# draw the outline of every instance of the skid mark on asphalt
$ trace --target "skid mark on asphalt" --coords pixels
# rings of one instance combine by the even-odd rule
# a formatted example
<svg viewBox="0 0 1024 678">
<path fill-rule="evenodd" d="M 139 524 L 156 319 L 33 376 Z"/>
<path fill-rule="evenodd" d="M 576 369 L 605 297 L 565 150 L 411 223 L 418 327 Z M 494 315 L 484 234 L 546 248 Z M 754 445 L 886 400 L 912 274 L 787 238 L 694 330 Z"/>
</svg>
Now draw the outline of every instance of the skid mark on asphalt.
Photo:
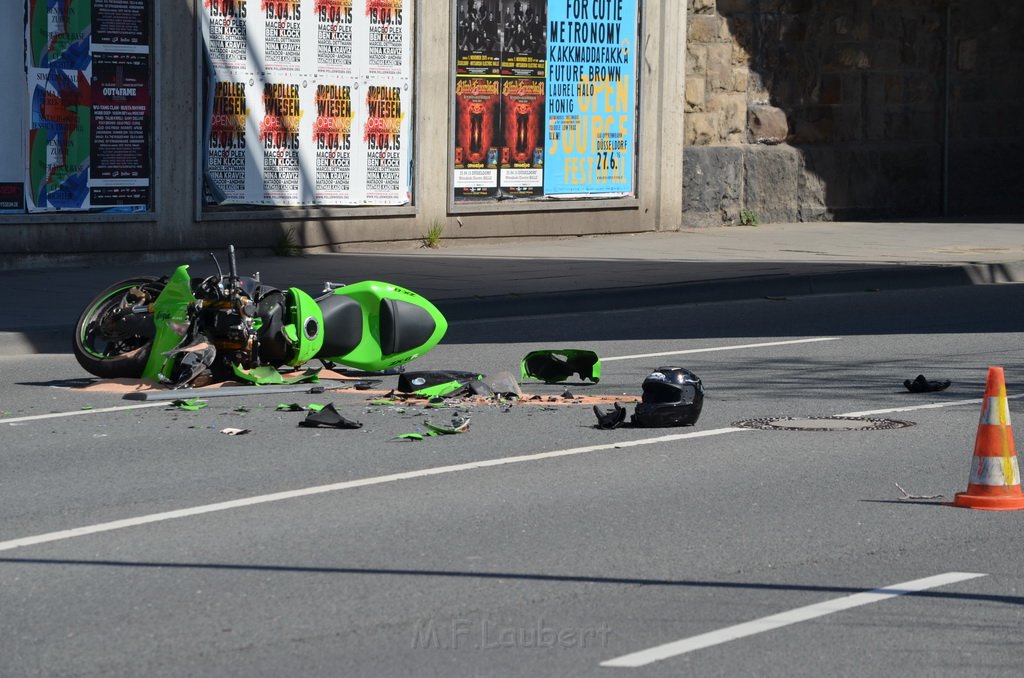
<svg viewBox="0 0 1024 678">
<path fill-rule="evenodd" d="M 910 581 L 797 608 L 784 612 L 657 646 L 602 662 L 600 667 L 637 668 L 656 662 L 727 642 L 888 599 L 976 578 L 988 576 L 982 573 L 949 572 L 942 574 Z"/>
</svg>

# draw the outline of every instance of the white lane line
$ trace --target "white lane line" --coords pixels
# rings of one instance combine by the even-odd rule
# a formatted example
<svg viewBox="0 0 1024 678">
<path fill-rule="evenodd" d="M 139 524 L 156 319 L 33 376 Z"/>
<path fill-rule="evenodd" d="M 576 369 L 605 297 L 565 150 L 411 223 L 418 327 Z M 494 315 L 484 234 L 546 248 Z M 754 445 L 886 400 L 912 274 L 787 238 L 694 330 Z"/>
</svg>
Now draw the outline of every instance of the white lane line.
<svg viewBox="0 0 1024 678">
<path fill-rule="evenodd" d="M 610 357 L 600 359 L 604 362 L 667 356 L 733 350 L 812 343 L 837 340 L 841 337 L 818 337 L 812 338 L 739 345 L 734 345 L 652 353 Z"/>
<path fill-rule="evenodd" d="M 268 494 L 152 514 L 9 540 L 0 542 L 0 552 L 21 547 L 64 540 L 82 536 L 210 513 L 368 486 L 473 470 L 609 450 L 641 446 L 750 430 L 730 427 L 717 429 L 661 436 L 652 438 L 588 446 L 429 468 Z"/>
<path fill-rule="evenodd" d="M 625 448 L 747 431 L 752 429 L 728 427 L 717 429 L 669 435 L 637 440 L 574 448 L 424 469 L 269 494 L 147 515 L 21 538 L 0 542 L 0 551 L 33 545 L 70 539 L 76 537 L 198 515 L 367 486 L 431 476 L 600 451 Z M 866 412 L 841 414 L 836 416 L 857 416 L 980 403 L 982 399 L 975 399 Z M 105 408 L 111 410 L 159 406 L 167 403 L 147 403 L 120 408 Z M 104 410 L 88 410 L 64 413 L 70 415 Z M 1008 398 L 1022 398 L 1024 394 L 1008 396 Z M 40 415 L 36 418 L 62 415 Z"/>
<path fill-rule="evenodd" d="M 928 409 L 936 409 L 954 406 L 976 404 L 982 403 L 983 399 L 978 398 L 968 400 L 954 401 L 935 403 L 931 403 L 923 405 L 856 412 L 837 415 L 835 416 L 852 417 L 862 417 L 885 414 L 914 411 Z M 1007 395 L 1008 400 L 1024 398 L 1024 394 Z"/>
<path fill-rule="evenodd" d="M 659 661 L 734 640 L 891 598 L 988 575 L 981 573 L 949 572 L 942 574 L 910 581 L 836 599 L 810 605 L 676 641 L 618 657 L 601 663 L 602 667 L 637 668 Z"/>
<path fill-rule="evenodd" d="M 140 404 L 90 409 L 84 409 L 65 412 L 53 413 L 12 418 L 0 418 L 0 424 L 9 424 L 48 419 L 82 415 L 122 411 L 163 406 L 169 406 L 170 402 L 155 402 Z"/>
</svg>

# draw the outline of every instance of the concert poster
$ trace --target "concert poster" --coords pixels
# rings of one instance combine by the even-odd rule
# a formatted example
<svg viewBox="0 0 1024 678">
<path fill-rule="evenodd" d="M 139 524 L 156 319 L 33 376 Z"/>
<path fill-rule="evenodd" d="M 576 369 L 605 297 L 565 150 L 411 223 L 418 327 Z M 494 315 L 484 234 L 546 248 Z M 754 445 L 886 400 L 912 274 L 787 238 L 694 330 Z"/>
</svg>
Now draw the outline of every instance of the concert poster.
<svg viewBox="0 0 1024 678">
<path fill-rule="evenodd" d="M 259 10 L 248 35 L 249 47 L 258 58 L 257 70 L 278 76 L 312 71 L 313 33 L 314 24 L 313 17 L 308 17 L 310 7 L 302 0 L 259 0 Z M 255 5 L 257 0 L 248 0 Z"/>
<path fill-rule="evenodd" d="M 78 210 L 89 209 L 89 177 L 90 155 L 91 85 L 87 72 L 29 68 L 29 101 L 28 182 L 26 201 L 29 211 Z"/>
<path fill-rule="evenodd" d="M 503 38 L 500 65 L 500 75 L 514 77 L 545 77 L 545 70 L 547 0 L 503 0 L 501 20 Z"/>
<path fill-rule="evenodd" d="M 634 194 L 635 118 L 637 75 L 637 0 L 621 0 L 614 3 L 553 2 L 548 7 L 548 45 L 546 113 L 548 132 L 544 178 L 545 195 L 563 195 L 580 197 Z"/>
<path fill-rule="evenodd" d="M 499 78 L 466 78 L 456 79 L 456 121 L 454 159 L 454 185 L 456 198 L 492 198 L 498 195 L 499 148 L 502 144 L 500 107 L 501 99 Z"/>
<path fill-rule="evenodd" d="M 152 128 L 149 55 L 144 52 L 118 52 L 96 51 L 93 56 L 92 81 L 90 187 L 90 202 L 92 207 L 144 210 L 150 202 Z"/>
<path fill-rule="evenodd" d="M 315 119 L 312 128 L 312 145 L 315 156 L 315 201 L 319 204 L 347 204 L 353 201 L 353 121 L 356 113 L 353 97 L 358 91 L 351 82 L 339 81 L 321 81 L 316 85 L 314 100 Z"/>
<path fill-rule="evenodd" d="M 364 0 L 366 25 L 365 70 L 366 74 L 377 77 L 384 76 L 411 78 L 412 8 L 410 0 Z"/>
<path fill-rule="evenodd" d="M 501 153 L 500 187 L 503 197 L 537 197 L 543 195 L 544 119 L 544 81 L 539 79 L 503 79 L 501 80 L 502 94 L 502 123 L 503 142 Z"/>
<path fill-rule="evenodd" d="M 93 0 L 92 13 L 92 41 L 94 50 L 100 49 L 104 46 L 109 46 L 123 52 L 142 51 L 148 52 L 150 41 L 150 13 L 152 0 Z"/>
<path fill-rule="evenodd" d="M 250 117 L 250 102 L 254 88 L 243 78 L 214 82 L 210 96 L 211 108 L 204 169 L 208 191 L 221 203 L 245 202 L 247 182 L 250 175 L 250 157 L 256 148 L 247 137 Z"/>
<path fill-rule="evenodd" d="M 502 49 L 501 6 L 500 0 L 458 0 L 456 27 L 456 74 L 461 75 L 487 76 L 500 74 L 500 69 Z"/>
<path fill-rule="evenodd" d="M 365 200 L 367 204 L 406 204 L 411 198 L 408 188 L 409 176 L 409 148 L 408 139 L 409 121 L 406 111 L 409 103 L 406 89 L 395 82 L 382 80 L 371 83 L 364 91 L 363 106 L 366 116 L 362 123 L 362 146 L 365 162 Z"/>
<path fill-rule="evenodd" d="M 206 55 L 213 70 L 219 73 L 232 72 L 243 72 L 247 70 L 250 46 L 249 31 L 258 8 L 257 3 L 261 0 L 203 0 L 201 16 L 203 36 Z"/>
<path fill-rule="evenodd" d="M 290 80 L 264 81 L 259 101 L 262 108 L 259 120 L 259 140 L 261 156 L 262 193 L 259 198 L 266 203 L 280 205 L 300 205 L 301 193 L 301 157 L 304 145 L 311 145 L 311 140 L 303 142 L 300 127 L 304 111 L 301 104 L 300 83 Z"/>
<path fill-rule="evenodd" d="M 349 74 L 353 72 L 355 14 L 352 0 L 314 0 L 314 11 L 316 23 L 316 63 L 318 73 Z"/>
</svg>

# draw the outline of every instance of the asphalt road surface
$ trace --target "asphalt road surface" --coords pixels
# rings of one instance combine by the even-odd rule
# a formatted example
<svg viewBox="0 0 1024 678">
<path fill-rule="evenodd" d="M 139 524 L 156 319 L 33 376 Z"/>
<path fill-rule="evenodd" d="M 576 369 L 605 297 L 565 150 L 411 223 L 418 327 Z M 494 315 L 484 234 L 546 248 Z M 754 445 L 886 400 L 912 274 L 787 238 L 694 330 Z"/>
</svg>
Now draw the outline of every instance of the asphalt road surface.
<svg viewBox="0 0 1024 678">
<path fill-rule="evenodd" d="M 456 323 L 440 347 L 411 368 L 518 372 L 519 359 L 533 348 L 590 348 L 604 357 L 600 384 L 522 385 L 541 402 L 426 408 L 420 403 L 373 404 L 365 391 L 212 398 L 197 412 L 73 389 L 87 376 L 69 355 L 0 358 L 0 676 L 631 676 L 1018 675 L 1024 592 L 1021 513 L 968 510 L 943 505 L 966 487 L 988 366 L 1004 367 L 1012 419 L 1021 417 L 1024 391 L 1024 285 L 1002 285 L 905 292 L 777 299 Z M 646 373 L 670 363 L 693 369 L 708 387 L 704 412 L 694 428 L 599 430 L 591 406 L 562 404 L 561 393 L 635 396 Z M 735 425 L 743 419 L 793 417 L 799 424 L 837 414 L 911 424 L 879 430 L 752 430 Z M 280 411 L 278 404 L 328 403 L 364 425 L 359 430 L 301 429 L 302 412 Z M 468 415 L 468 432 L 410 442 L 395 437 Z M 901 384 L 919 375 L 953 380 L 945 392 L 911 395 Z M 226 436 L 225 428 L 249 429 L 246 435 Z"/>
</svg>

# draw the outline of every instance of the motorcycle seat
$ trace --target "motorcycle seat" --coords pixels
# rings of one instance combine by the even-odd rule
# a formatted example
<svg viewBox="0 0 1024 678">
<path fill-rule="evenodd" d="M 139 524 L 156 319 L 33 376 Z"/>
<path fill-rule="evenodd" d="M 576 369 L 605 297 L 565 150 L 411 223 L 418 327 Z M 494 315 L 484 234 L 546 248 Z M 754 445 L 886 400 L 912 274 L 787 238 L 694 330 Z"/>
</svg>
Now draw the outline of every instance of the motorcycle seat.
<svg viewBox="0 0 1024 678">
<path fill-rule="evenodd" d="M 343 295 L 330 295 L 316 301 L 323 314 L 323 333 L 324 337 L 323 346 L 317 354 L 323 356 L 344 356 L 358 346 L 363 336 L 363 313 L 362 308 L 356 300 Z"/>
</svg>

